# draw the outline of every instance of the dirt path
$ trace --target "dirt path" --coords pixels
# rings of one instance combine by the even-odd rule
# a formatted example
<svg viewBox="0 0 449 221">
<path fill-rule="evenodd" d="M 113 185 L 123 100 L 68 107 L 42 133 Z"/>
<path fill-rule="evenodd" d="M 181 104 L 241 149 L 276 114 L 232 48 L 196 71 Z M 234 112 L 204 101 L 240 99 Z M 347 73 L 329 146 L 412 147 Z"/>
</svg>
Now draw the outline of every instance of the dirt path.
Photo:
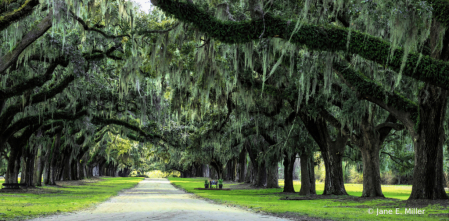
<svg viewBox="0 0 449 221">
<path fill-rule="evenodd" d="M 199 199 L 195 199 L 192 194 L 188 194 L 173 187 L 167 179 L 145 179 L 139 183 L 136 187 L 125 191 L 105 202 L 100 204 L 94 209 L 68 214 L 51 216 L 32 220 L 62 220 L 66 221 L 71 220 L 105 220 L 110 221 L 117 220 L 121 221 L 130 220 L 175 220 L 179 221 L 220 220 L 252 220 L 256 221 L 287 220 L 271 216 L 252 213 L 241 209 L 214 204 Z"/>
</svg>

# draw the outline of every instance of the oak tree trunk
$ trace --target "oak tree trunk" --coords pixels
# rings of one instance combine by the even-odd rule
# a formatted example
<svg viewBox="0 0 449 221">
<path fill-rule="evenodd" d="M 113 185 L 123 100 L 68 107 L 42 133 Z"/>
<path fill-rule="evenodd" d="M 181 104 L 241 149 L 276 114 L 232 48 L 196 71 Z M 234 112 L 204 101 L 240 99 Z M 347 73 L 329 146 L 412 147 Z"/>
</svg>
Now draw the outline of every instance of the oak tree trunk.
<svg viewBox="0 0 449 221">
<path fill-rule="evenodd" d="M 342 158 L 344 150 L 348 137 L 340 134 L 337 137 L 335 141 L 332 141 L 328 131 L 327 125 L 324 119 L 320 118 L 314 119 L 309 117 L 304 113 L 300 113 L 300 117 L 309 133 L 313 138 L 319 146 L 324 163 L 325 167 L 325 185 L 323 195 L 347 195 L 344 185 L 342 163 Z"/>
<path fill-rule="evenodd" d="M 46 160 L 44 160 L 43 181 L 45 185 L 47 185 L 49 184 L 50 174 L 50 166 L 51 162 L 52 150 L 50 149 L 49 148 L 46 152 L 44 159 Z"/>
<path fill-rule="evenodd" d="M 379 163 L 379 154 L 382 145 L 386 138 L 393 128 L 396 130 L 402 130 L 403 126 L 392 126 L 382 125 L 374 126 L 374 114 L 366 113 L 363 117 L 360 125 L 361 137 L 360 139 L 353 140 L 361 150 L 363 165 L 363 190 L 362 197 L 384 197 L 381 187 L 381 183 Z M 397 120 L 391 112 L 385 121 L 385 124 L 395 124 Z M 370 113 L 375 113 L 374 106 Z"/>
<path fill-rule="evenodd" d="M 215 179 L 216 175 L 216 172 L 214 168 L 210 165 L 209 168 L 209 176 L 211 179 Z"/>
<path fill-rule="evenodd" d="M 290 192 L 294 193 L 295 192 L 293 184 L 293 175 L 294 163 L 296 159 L 296 153 L 295 153 L 290 156 L 288 156 L 287 152 L 284 152 L 284 159 L 283 163 L 284 167 L 284 187 L 283 192 Z"/>
<path fill-rule="evenodd" d="M 7 168 L 5 176 L 5 183 L 16 183 L 18 182 L 18 178 L 16 172 L 15 174 L 15 169 L 17 161 L 18 156 L 19 158 L 20 151 L 16 148 L 12 146 L 11 145 L 11 149 L 9 157 L 8 162 Z"/>
<path fill-rule="evenodd" d="M 70 149 L 67 147 L 66 146 L 64 152 L 63 150 L 64 155 L 63 162 L 62 160 L 63 167 L 63 171 L 62 179 L 65 180 L 71 180 L 71 161 L 70 152 L 66 149 Z"/>
<path fill-rule="evenodd" d="M 196 176 L 199 177 L 203 177 L 203 165 L 201 164 L 196 164 Z"/>
<path fill-rule="evenodd" d="M 251 184 L 256 187 L 264 187 L 266 183 L 267 179 L 267 176 L 265 162 L 258 162 L 257 159 L 257 150 L 252 150 L 254 149 L 250 145 L 246 145 L 246 149 L 249 155 L 250 160 L 252 165 Z"/>
<path fill-rule="evenodd" d="M 242 152 L 239 155 L 239 171 L 238 182 L 244 182 L 245 180 L 246 175 L 247 171 L 246 158 L 246 150 L 243 148 Z"/>
<path fill-rule="evenodd" d="M 43 159 L 44 159 L 43 154 L 42 145 L 39 145 L 37 148 L 36 156 L 35 160 L 35 164 L 34 168 L 35 170 L 33 174 L 34 174 L 33 181 L 33 185 L 36 186 L 42 186 L 42 180 L 43 162 L 44 162 Z"/>
<path fill-rule="evenodd" d="M 276 162 L 274 163 L 272 163 L 267 166 L 267 182 L 266 188 L 281 188 L 279 187 L 278 174 L 278 163 Z"/>
<path fill-rule="evenodd" d="M 16 158 L 15 161 L 13 173 L 14 173 L 13 176 L 13 183 L 18 183 L 18 178 L 20 169 L 21 159 L 21 153 L 19 153 Z"/>
<path fill-rule="evenodd" d="M 312 153 L 304 152 L 300 154 L 300 160 L 301 180 L 301 187 L 299 193 L 299 195 L 305 195 L 316 194 L 316 189 L 314 172 L 314 168 L 313 157 Z"/>
<path fill-rule="evenodd" d="M 447 92 L 437 87 L 426 83 L 424 87 L 419 93 L 419 119 L 417 133 L 414 137 L 415 153 L 415 162 L 412 191 L 409 200 L 416 199 L 449 199 L 444 189 L 443 160 L 443 145 L 445 138 L 445 132 L 443 127 L 443 123 L 445 118 L 447 97 Z"/>
<path fill-rule="evenodd" d="M 386 127 L 376 130 L 374 126 L 374 114 L 369 114 L 369 112 L 362 117 L 361 126 L 360 124 L 361 132 L 361 139 L 359 139 L 359 149 L 361 150 L 363 165 L 363 188 L 362 197 L 384 197 L 381 187 L 381 183 L 379 161 L 379 153 L 381 146 L 384 141 L 385 137 L 390 133 L 391 127 Z M 390 121 L 397 121 L 391 114 L 387 117 L 386 124 Z M 373 106 L 371 113 L 375 111 Z"/>
<path fill-rule="evenodd" d="M 76 178 L 77 180 L 81 180 L 85 178 L 84 171 L 82 163 L 80 163 L 80 160 L 76 160 L 76 170 L 77 170 L 76 174 Z"/>
<path fill-rule="evenodd" d="M 362 154 L 363 162 L 363 190 L 362 197 L 384 197 L 381 187 L 380 169 L 379 164 L 379 156 L 380 146 L 375 144 L 376 141 L 374 140 L 372 145 L 366 145 L 360 149 Z"/>
<path fill-rule="evenodd" d="M 25 184 L 27 179 L 26 178 L 26 167 L 27 169 L 26 161 L 26 157 L 25 159 L 23 155 L 22 155 L 20 159 L 20 165 L 21 173 L 20 182 L 18 183 L 23 184 Z M 23 154 L 23 149 L 22 152 Z"/>
<path fill-rule="evenodd" d="M 24 152 L 26 152 L 26 156 L 24 156 L 24 158 L 25 168 L 22 168 L 22 177 L 24 177 L 25 178 L 23 183 L 24 183 L 28 186 L 33 186 L 34 168 L 35 160 L 35 156 L 34 151 L 33 151 L 29 149 L 31 147 L 27 146 L 26 149 L 24 147 Z"/>
<path fill-rule="evenodd" d="M 346 136 L 338 135 L 336 141 L 328 142 L 327 146 L 320 147 L 325 167 L 325 185 L 323 195 L 347 195 L 344 185 L 343 173 L 342 162 L 342 158 L 346 144 L 348 138 Z"/>
<path fill-rule="evenodd" d="M 267 180 L 267 172 L 265 162 L 262 162 L 257 168 L 257 172 L 254 185 L 256 187 L 262 187 L 266 186 Z"/>
<path fill-rule="evenodd" d="M 223 179 L 223 167 L 218 161 L 212 160 L 214 161 L 210 162 L 210 164 L 215 170 L 217 174 L 217 179 Z"/>
<path fill-rule="evenodd" d="M 57 163 L 59 156 L 58 158 L 60 151 L 60 141 L 61 133 L 57 133 L 54 144 L 52 150 L 51 157 L 51 161 L 49 166 L 49 170 L 48 185 L 56 185 L 55 180 L 56 182 L 57 170 Z"/>
</svg>

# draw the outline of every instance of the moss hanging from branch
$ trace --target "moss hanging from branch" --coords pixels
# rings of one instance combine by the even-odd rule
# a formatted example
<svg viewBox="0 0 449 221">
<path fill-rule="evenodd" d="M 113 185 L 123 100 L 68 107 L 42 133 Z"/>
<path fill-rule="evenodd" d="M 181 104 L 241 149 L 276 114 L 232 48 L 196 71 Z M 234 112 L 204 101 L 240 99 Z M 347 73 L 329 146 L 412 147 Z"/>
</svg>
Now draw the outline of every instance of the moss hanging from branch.
<svg viewBox="0 0 449 221">
<path fill-rule="evenodd" d="M 265 15 L 264 21 L 260 20 L 241 22 L 221 21 L 202 10 L 197 5 L 178 2 L 173 0 L 159 0 L 158 5 L 162 10 L 182 21 L 192 23 L 201 31 L 206 33 L 211 37 L 226 43 L 245 43 L 254 40 L 259 40 L 260 33 L 265 32 L 264 36 L 277 36 L 284 39 L 289 39 L 291 35 L 291 43 L 298 45 L 306 45 L 310 50 L 329 51 L 344 51 L 351 53 L 357 54 L 365 59 L 377 62 L 382 65 L 386 65 L 398 73 L 400 72 L 403 65 L 402 73 L 413 78 L 447 89 L 449 89 L 449 63 L 440 61 L 433 59 L 428 56 L 424 56 L 420 59 L 420 53 L 410 53 L 407 60 L 403 66 L 404 49 L 400 48 L 396 48 L 393 55 L 389 57 L 391 50 L 391 45 L 387 42 L 379 38 L 375 37 L 356 31 L 351 30 L 351 37 L 348 44 L 349 29 L 332 26 L 325 26 L 302 24 L 300 29 L 294 33 L 294 27 L 288 21 L 273 17 L 268 14 Z"/>
<path fill-rule="evenodd" d="M 373 81 L 362 74 L 357 72 L 346 63 L 342 61 L 340 62 L 334 62 L 333 67 L 344 79 L 346 81 L 362 96 L 366 98 L 366 96 L 385 102 L 386 105 L 390 106 L 390 105 L 399 110 L 410 114 L 410 118 L 416 125 L 419 120 L 418 108 L 417 104 L 400 95 L 399 93 L 395 92 L 387 94 L 382 86 Z"/>
<path fill-rule="evenodd" d="M 433 9 L 433 15 L 437 20 L 439 22 L 445 26 L 447 28 L 449 28 L 449 1 L 447 0 L 426 0 L 432 5 Z"/>
</svg>

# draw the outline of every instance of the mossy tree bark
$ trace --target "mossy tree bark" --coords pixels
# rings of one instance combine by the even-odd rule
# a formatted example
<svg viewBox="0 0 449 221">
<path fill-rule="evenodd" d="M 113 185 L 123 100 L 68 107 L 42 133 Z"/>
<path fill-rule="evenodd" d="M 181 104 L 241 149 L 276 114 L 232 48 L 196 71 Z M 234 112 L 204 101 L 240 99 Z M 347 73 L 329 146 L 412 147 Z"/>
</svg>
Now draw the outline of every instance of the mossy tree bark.
<svg viewBox="0 0 449 221">
<path fill-rule="evenodd" d="M 194 163 L 196 164 L 193 164 L 193 168 L 192 175 L 194 171 L 194 177 L 202 177 L 203 171 L 203 169 L 202 164 L 198 163 Z"/>
<path fill-rule="evenodd" d="M 86 153 L 89 148 L 87 147 L 83 147 L 77 155 L 76 158 L 77 175 L 77 179 L 81 180 L 87 177 L 86 173 L 85 172 L 85 164 L 83 160 L 83 157 L 85 153 Z"/>
<path fill-rule="evenodd" d="M 419 92 L 419 119 L 417 133 L 413 138 L 415 147 L 415 162 L 412 191 L 409 200 L 416 199 L 449 199 L 444 189 L 443 160 L 443 145 L 445 138 L 445 132 L 443 126 L 445 117 L 448 92 L 430 84 L 426 84 L 423 89 Z"/>
<path fill-rule="evenodd" d="M 11 148 L 10 154 L 9 156 L 7 168 L 5 178 L 5 183 L 17 183 L 18 181 L 17 173 L 15 171 L 16 165 L 18 162 L 17 158 L 18 159 L 20 159 L 20 152 L 19 148 Z M 12 143 L 10 143 L 10 145 L 15 145 Z"/>
<path fill-rule="evenodd" d="M 267 165 L 267 183 L 266 188 L 279 188 L 278 173 L 278 166 L 277 162 L 273 162 L 273 163 Z"/>
<path fill-rule="evenodd" d="M 33 184 L 34 166 L 34 162 L 35 158 L 34 151 L 27 145 L 23 147 L 22 153 L 24 153 L 22 156 L 24 167 L 22 167 L 21 179 L 21 183 L 23 183 L 27 185 L 28 186 L 32 186 Z"/>
<path fill-rule="evenodd" d="M 226 175 L 224 180 L 234 181 L 235 179 L 235 165 L 236 167 L 235 163 L 236 161 L 234 158 L 229 160 L 228 161 L 226 164 Z"/>
<path fill-rule="evenodd" d="M 251 180 L 251 184 L 256 187 L 263 187 L 266 185 L 267 177 L 265 162 L 263 161 L 261 162 L 257 161 L 257 157 L 255 148 L 251 147 L 254 145 L 250 144 L 245 144 L 245 147 L 249 155 L 251 162 L 253 179 Z"/>
<path fill-rule="evenodd" d="M 267 171 L 265 162 L 260 162 L 257 168 L 257 171 L 256 176 L 254 180 L 253 186 L 258 187 L 265 187 L 267 183 Z"/>
<path fill-rule="evenodd" d="M 46 185 L 50 184 L 49 183 L 50 172 L 49 168 L 50 163 L 46 160 L 44 165 L 43 174 L 43 183 Z M 47 160 L 49 154 L 47 153 L 45 157 Z"/>
<path fill-rule="evenodd" d="M 219 162 L 221 161 L 213 159 L 210 163 L 211 166 L 216 170 L 218 179 L 223 179 L 223 165 Z"/>
<path fill-rule="evenodd" d="M 65 180 L 71 180 L 71 149 L 69 146 L 65 146 L 64 150 L 62 150 L 62 155 L 63 153 L 61 164 L 62 162 L 62 179 Z"/>
<path fill-rule="evenodd" d="M 56 185 L 55 180 L 56 182 L 57 176 L 57 164 L 59 156 L 60 150 L 60 144 L 61 132 L 57 133 L 51 153 L 51 159 L 50 163 L 49 168 L 48 185 Z"/>
<path fill-rule="evenodd" d="M 416 132 L 413 137 L 415 148 L 415 162 L 412 191 L 409 200 L 418 199 L 447 199 L 449 198 L 444 189 L 443 158 L 443 146 L 445 139 L 445 130 L 443 126 L 445 118 L 448 95 L 447 89 L 443 89 L 432 84 L 426 83 L 420 91 L 418 95 L 419 117 L 414 128 Z M 441 26 L 448 28 L 449 22 L 449 18 L 437 13 L 434 18 L 431 29 L 430 38 L 430 43 L 432 51 L 431 57 L 435 59 L 442 59 L 446 62 L 449 57 L 449 52 L 448 48 L 449 36 L 441 36 Z M 443 38 L 443 43 L 447 43 L 443 47 L 441 51 L 438 49 L 440 42 L 440 38 Z M 435 3 L 441 1 L 433 1 Z M 446 29 L 446 34 L 449 32 Z M 449 8 L 447 5 L 445 9 Z"/>
<path fill-rule="evenodd" d="M 90 165 L 86 165 L 86 177 L 89 178 L 93 177 L 93 167 Z"/>
<path fill-rule="evenodd" d="M 300 154 L 301 174 L 301 187 L 299 193 L 299 195 L 305 195 L 316 194 L 316 189 L 315 178 L 314 169 L 313 154 L 308 152 L 304 152 Z"/>
<path fill-rule="evenodd" d="M 332 141 L 328 132 L 326 121 L 323 118 L 319 117 L 315 120 L 309 117 L 305 114 L 301 112 L 300 116 L 309 133 L 314 139 L 318 145 L 320 149 L 324 163 L 325 167 L 326 174 L 325 181 L 325 185 L 323 195 L 347 195 L 344 185 L 342 165 L 342 158 L 344 150 L 348 137 L 341 134 L 338 135 L 335 141 Z"/>
<path fill-rule="evenodd" d="M 13 179 L 13 183 L 19 183 L 18 179 L 20 170 L 21 158 L 21 153 L 18 153 L 20 154 L 16 157 L 14 167 L 13 176 L 12 181 Z"/>
<path fill-rule="evenodd" d="M 239 155 L 238 163 L 239 162 L 238 166 L 239 170 L 238 175 L 238 182 L 244 182 L 245 180 L 246 175 L 247 171 L 246 152 L 245 148 L 241 148 L 243 149 Z"/>
<path fill-rule="evenodd" d="M 370 115 L 367 113 L 362 117 L 361 126 L 360 124 L 361 137 L 353 139 L 353 142 L 361 149 L 363 164 L 363 188 L 362 197 L 384 197 L 381 187 L 379 153 L 385 139 L 393 128 L 398 131 L 405 128 L 401 125 L 395 124 L 396 118 L 391 114 L 386 118 L 385 122 L 374 127 L 373 122 L 374 114 Z"/>
<path fill-rule="evenodd" d="M 293 184 L 293 174 L 294 164 L 296 157 L 296 153 L 289 156 L 288 155 L 285 151 L 284 154 L 284 159 L 283 163 L 284 167 L 284 187 L 283 192 L 290 192 L 294 193 L 295 192 Z"/>
<path fill-rule="evenodd" d="M 35 166 L 33 167 L 35 168 L 33 180 L 33 185 L 36 186 L 42 186 L 42 176 L 44 164 L 44 156 L 41 143 L 39 144 L 36 150 Z"/>
<path fill-rule="evenodd" d="M 328 145 L 323 146 L 321 152 L 324 160 L 324 162 L 326 169 L 325 187 L 323 195 L 347 195 L 344 185 L 342 163 L 342 158 L 348 137 L 339 134 L 335 141 L 328 142 Z"/>
<path fill-rule="evenodd" d="M 70 180 L 78 180 L 78 171 L 77 167 L 76 160 L 72 160 L 70 164 L 71 171 L 70 174 Z"/>
<path fill-rule="evenodd" d="M 381 187 L 380 171 L 379 166 L 379 152 L 381 147 L 378 143 L 376 138 L 368 140 L 369 144 L 367 144 L 360 148 L 362 154 L 363 162 L 363 188 L 362 197 L 384 197 Z"/>
</svg>

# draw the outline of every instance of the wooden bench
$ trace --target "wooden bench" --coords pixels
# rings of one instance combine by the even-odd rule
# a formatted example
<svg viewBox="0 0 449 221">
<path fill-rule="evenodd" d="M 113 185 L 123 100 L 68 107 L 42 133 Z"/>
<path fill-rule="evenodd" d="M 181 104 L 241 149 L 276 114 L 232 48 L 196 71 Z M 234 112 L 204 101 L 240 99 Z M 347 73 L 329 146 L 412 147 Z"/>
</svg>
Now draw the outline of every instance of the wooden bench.
<svg viewBox="0 0 449 221">
<path fill-rule="evenodd" d="M 212 185 L 215 185 L 217 189 L 218 187 L 218 181 L 214 180 L 211 180 L 210 183 L 210 188 L 212 188 Z"/>
<path fill-rule="evenodd" d="M 12 183 L 4 183 L 1 185 L 5 187 L 5 189 L 20 189 L 20 187 L 26 187 L 27 185 L 28 184 Z"/>
<path fill-rule="evenodd" d="M 229 191 L 232 189 L 228 188 L 217 189 L 215 188 L 194 188 L 194 190 L 213 190 L 213 191 L 217 190 L 217 191 L 221 190 L 225 191 Z"/>
</svg>

